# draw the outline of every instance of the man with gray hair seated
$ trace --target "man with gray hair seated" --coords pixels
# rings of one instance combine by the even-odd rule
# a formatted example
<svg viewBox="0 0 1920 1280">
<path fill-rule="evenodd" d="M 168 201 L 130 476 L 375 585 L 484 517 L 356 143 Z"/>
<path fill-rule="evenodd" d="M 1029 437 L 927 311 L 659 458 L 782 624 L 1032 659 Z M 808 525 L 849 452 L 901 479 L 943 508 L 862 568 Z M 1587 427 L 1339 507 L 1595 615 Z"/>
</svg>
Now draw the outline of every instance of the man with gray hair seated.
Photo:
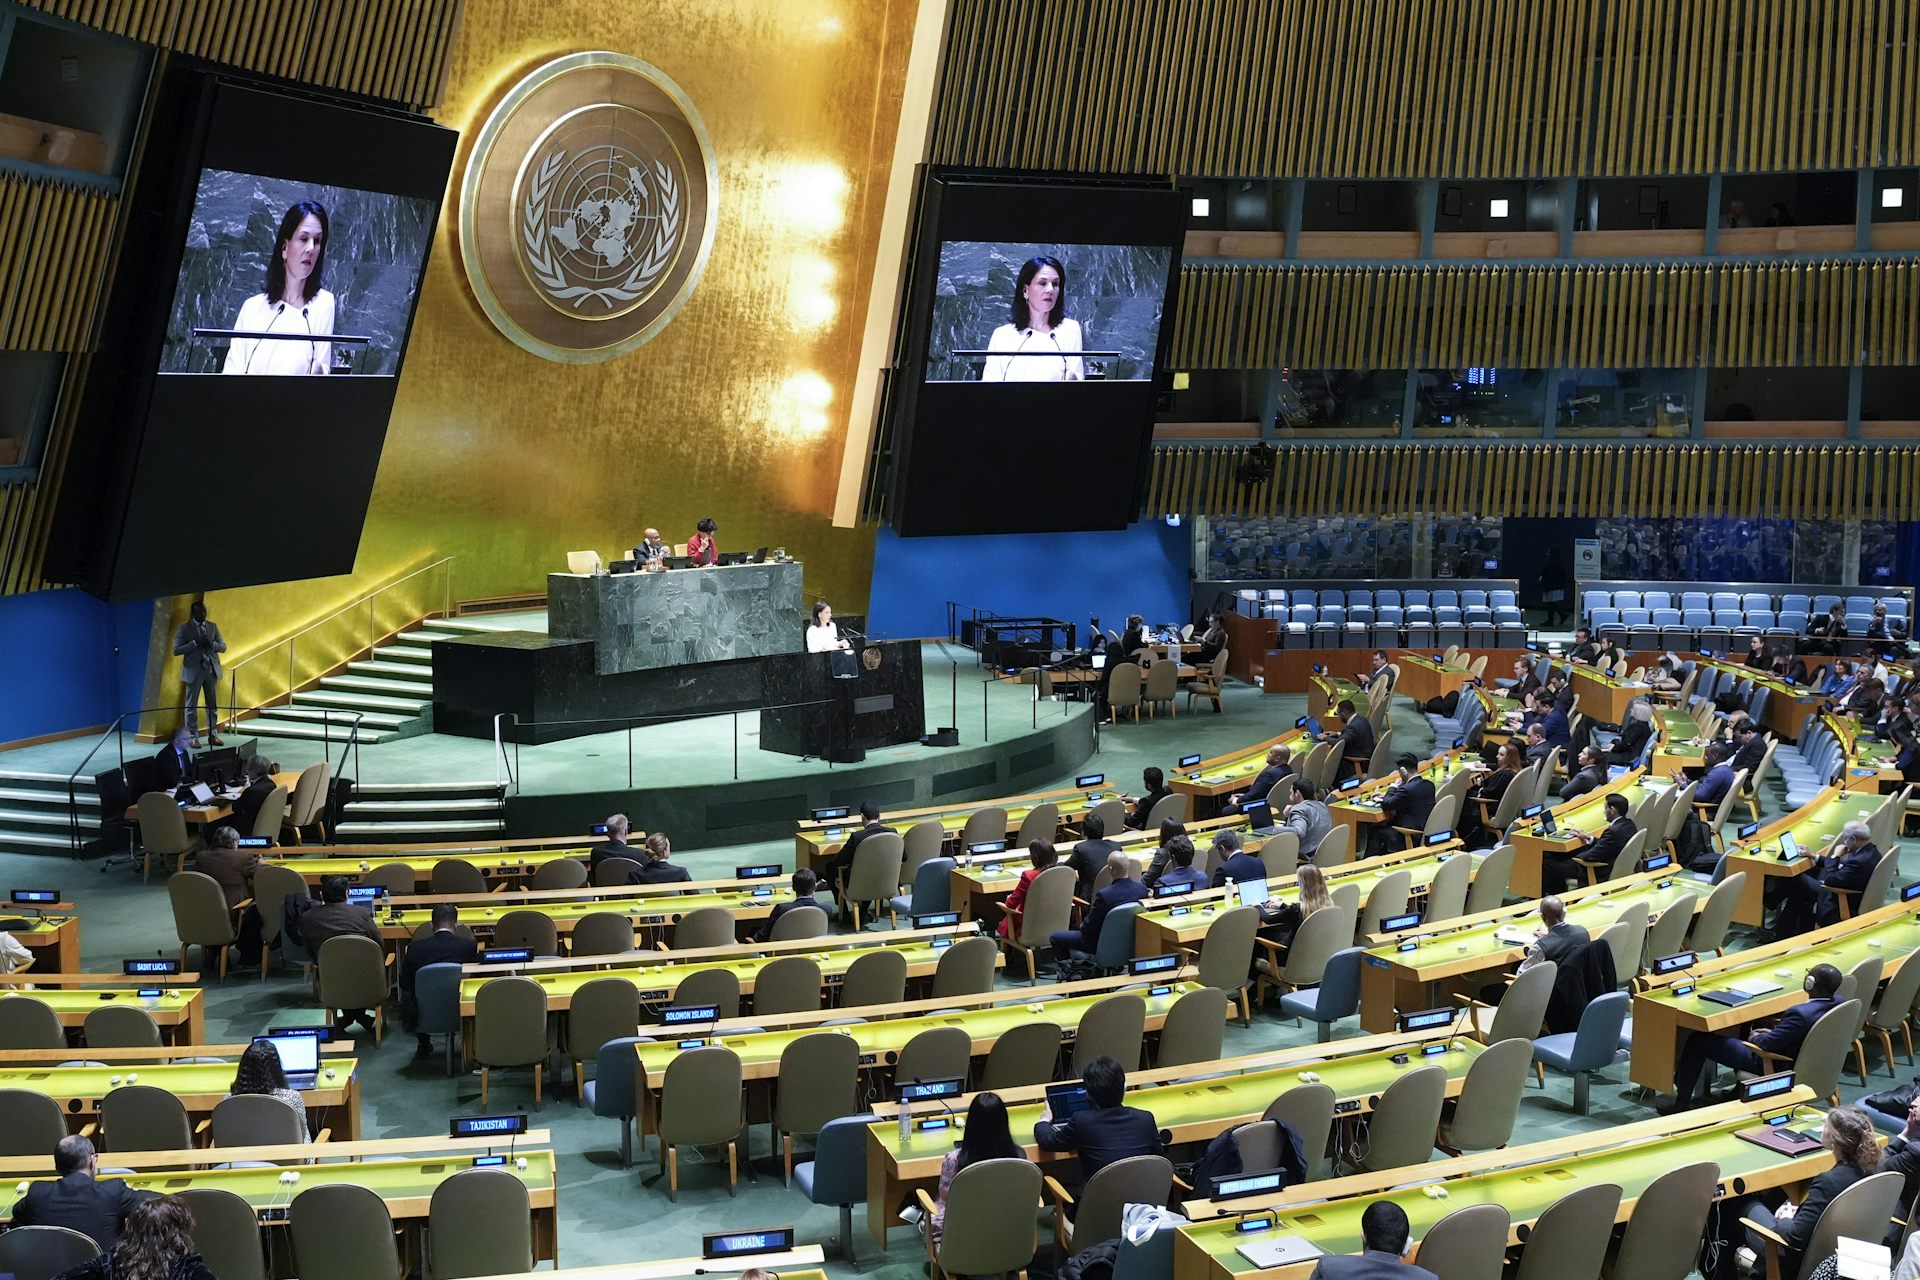
<svg viewBox="0 0 1920 1280">
<path fill-rule="evenodd" d="M 1774 928 L 1775 936 L 1786 937 L 1839 921 L 1839 902 L 1832 889 L 1863 890 L 1881 858 L 1867 823 L 1857 820 L 1847 822 L 1831 847 L 1815 859 L 1813 868 L 1787 882 Z"/>
<path fill-rule="evenodd" d="M 56 1181 L 34 1181 L 12 1210 L 12 1226 L 56 1226 L 78 1231 L 91 1237 L 103 1252 L 112 1252 L 125 1218 L 140 1201 L 152 1198 L 154 1193 L 134 1191 L 121 1179 L 99 1179 L 96 1153 L 93 1144 L 86 1137 L 71 1135 L 58 1141 L 53 1152 Z"/>
</svg>

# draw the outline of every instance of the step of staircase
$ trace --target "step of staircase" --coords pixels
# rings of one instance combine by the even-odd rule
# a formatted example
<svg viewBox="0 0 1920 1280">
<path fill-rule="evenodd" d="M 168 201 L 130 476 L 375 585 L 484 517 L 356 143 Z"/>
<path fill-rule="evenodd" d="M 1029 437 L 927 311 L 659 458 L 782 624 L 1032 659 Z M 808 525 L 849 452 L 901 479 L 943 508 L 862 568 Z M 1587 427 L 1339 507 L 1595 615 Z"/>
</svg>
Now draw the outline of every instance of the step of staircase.
<svg viewBox="0 0 1920 1280">
<path fill-rule="evenodd" d="M 244 721 L 246 731 L 260 737 L 341 743 L 352 741 L 367 745 L 390 740 L 397 735 L 392 731 L 362 725 L 357 729 L 339 722 L 333 724 L 330 731 L 322 721 L 280 719 L 268 713 Z"/>
<path fill-rule="evenodd" d="M 374 654 L 376 660 L 387 662 L 404 662 L 419 665 L 431 666 L 432 652 L 430 646 L 423 644 L 406 644 L 397 642 L 376 647 Z"/>
<path fill-rule="evenodd" d="M 486 623 L 456 617 L 434 619 L 430 628 L 436 631 L 469 634 L 490 634 L 513 628 L 503 627 L 497 623 Z"/>
<path fill-rule="evenodd" d="M 270 737 L 320 741 L 328 736 L 322 709 L 363 713 L 356 740 L 364 744 L 387 742 L 431 731 L 433 692 L 432 642 L 488 630 L 475 624 L 438 619 L 397 635 L 373 649 L 371 656 L 350 660 L 345 672 L 323 677 L 317 687 L 296 693 L 288 705 L 269 708 L 243 722 L 246 731 Z M 334 741 L 346 741 L 347 727 L 335 723 L 331 734 Z"/>
<path fill-rule="evenodd" d="M 380 678 L 387 678 L 412 683 L 425 683 L 430 689 L 432 676 L 430 664 L 425 666 L 420 663 L 378 659 L 353 660 L 347 664 L 349 674 Z"/>
<path fill-rule="evenodd" d="M 428 695 L 426 700 L 431 700 L 431 683 L 427 681 L 385 678 L 376 676 L 348 674 L 326 676 L 321 679 L 320 688 L 324 690 L 349 690 L 381 695 L 391 695 L 405 697 L 417 696 L 423 692 Z"/>
<path fill-rule="evenodd" d="M 356 788 L 356 796 L 371 799 L 387 800 L 480 797 L 498 800 L 504 795 L 504 786 L 491 778 L 469 781 L 418 783 L 392 783 L 361 785 Z"/>
<path fill-rule="evenodd" d="M 22 770 L 0 770 L 0 853 L 70 855 L 73 815 L 78 812 L 83 839 L 93 839 L 99 832 L 101 817 L 99 797 L 90 775 L 73 779 L 73 803 L 69 808 L 68 774 Z"/>
<path fill-rule="evenodd" d="M 298 692 L 293 699 L 295 706 L 324 706 L 369 711 L 383 711 L 416 715 L 432 704 L 419 698 L 407 698 L 344 690 L 324 689 Z"/>
<path fill-rule="evenodd" d="M 345 817 L 350 819 L 403 818 L 431 817 L 437 815 L 498 817 L 502 810 L 499 797 L 484 797 L 399 800 L 382 798 L 362 799 L 356 790 L 356 798 L 347 804 Z"/>
<path fill-rule="evenodd" d="M 323 708 L 293 705 L 273 707 L 262 712 L 261 717 L 282 721 L 288 720 L 306 722 L 319 726 L 325 722 L 327 712 Z M 359 725 L 364 730 L 397 730 L 405 726 L 412 717 L 402 713 L 362 710 Z M 337 734 L 343 723 L 340 710 L 334 709 L 332 723 Z"/>
<path fill-rule="evenodd" d="M 501 834 L 506 827 L 503 819 L 474 818 L 462 820 L 344 821 L 334 829 L 333 838 L 338 843 L 365 843 L 435 841 Z"/>
</svg>

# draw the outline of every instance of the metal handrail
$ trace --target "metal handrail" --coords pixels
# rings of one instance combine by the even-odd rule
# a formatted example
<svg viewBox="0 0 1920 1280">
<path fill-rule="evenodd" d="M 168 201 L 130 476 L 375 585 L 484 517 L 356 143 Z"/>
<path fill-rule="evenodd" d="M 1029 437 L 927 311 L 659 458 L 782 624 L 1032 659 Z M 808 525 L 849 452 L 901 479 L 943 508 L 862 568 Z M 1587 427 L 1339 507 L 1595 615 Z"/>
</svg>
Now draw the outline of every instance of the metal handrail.
<svg viewBox="0 0 1920 1280">
<path fill-rule="evenodd" d="M 242 712 L 237 695 L 237 678 L 240 670 L 283 647 L 287 648 L 287 685 L 285 697 L 291 698 L 296 685 L 297 640 L 327 625 L 353 610 L 370 606 L 374 600 L 426 573 L 446 566 L 442 612 L 437 615 L 430 612 L 424 616 L 451 617 L 451 565 L 456 557 L 449 555 L 427 564 L 373 590 L 292 634 L 228 666 L 226 670 L 229 681 L 228 715 L 230 723 Z M 373 613 L 369 607 L 367 653 L 379 643 L 374 631 Z"/>
<path fill-rule="evenodd" d="M 668 714 L 573 718 L 545 720 L 522 720 L 517 712 L 501 712 L 493 717 L 495 784 L 504 787 L 510 783 L 515 794 L 520 794 L 521 774 L 518 758 L 519 742 L 513 742 L 513 752 L 509 755 L 502 731 L 503 721 L 511 720 L 516 728 L 564 725 L 585 725 L 602 724 L 624 727 L 627 735 L 628 787 L 635 786 L 633 747 L 631 735 L 634 728 L 701 717 Z M 835 705 L 832 699 L 819 699 L 723 712 L 733 721 L 734 779 L 739 779 L 739 717 L 744 711 L 759 712 Z"/>
</svg>

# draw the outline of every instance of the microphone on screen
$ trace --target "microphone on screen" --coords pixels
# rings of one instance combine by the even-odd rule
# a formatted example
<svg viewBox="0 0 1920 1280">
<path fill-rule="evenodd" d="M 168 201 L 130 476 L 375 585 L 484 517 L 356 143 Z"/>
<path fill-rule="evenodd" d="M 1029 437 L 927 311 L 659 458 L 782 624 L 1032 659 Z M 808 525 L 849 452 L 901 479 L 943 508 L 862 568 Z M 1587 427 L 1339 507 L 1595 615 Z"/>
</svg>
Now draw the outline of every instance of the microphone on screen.
<svg viewBox="0 0 1920 1280">
<path fill-rule="evenodd" d="M 266 330 L 271 331 L 280 314 L 285 310 L 286 303 L 282 300 L 276 302 Z M 243 368 L 243 375 L 250 372 L 251 363 L 261 348 L 261 339 L 252 339 L 254 345 Z"/>
</svg>

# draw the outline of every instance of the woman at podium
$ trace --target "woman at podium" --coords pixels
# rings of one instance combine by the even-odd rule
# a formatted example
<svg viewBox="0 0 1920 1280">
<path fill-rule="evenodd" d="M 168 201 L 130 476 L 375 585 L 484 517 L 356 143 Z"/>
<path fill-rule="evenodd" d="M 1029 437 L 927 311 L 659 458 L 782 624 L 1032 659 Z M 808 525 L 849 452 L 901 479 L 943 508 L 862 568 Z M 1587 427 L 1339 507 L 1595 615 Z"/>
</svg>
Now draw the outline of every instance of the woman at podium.
<svg viewBox="0 0 1920 1280">
<path fill-rule="evenodd" d="M 812 654 L 850 649 L 848 642 L 841 638 L 838 627 L 832 620 L 832 610 L 826 602 L 820 601 L 812 607 L 812 621 L 806 631 L 807 651 Z"/>
<path fill-rule="evenodd" d="M 991 334 L 980 380 L 1006 382 L 1078 381 L 1084 379 L 1084 362 L 1078 354 L 1084 347 L 1079 322 L 1067 317 L 1065 272 L 1060 260 L 1046 255 L 1029 259 L 1020 269 L 1011 306 L 1011 323 L 1000 326 Z"/>
<path fill-rule="evenodd" d="M 331 369 L 331 343 L 324 340 L 334 332 L 336 307 L 334 295 L 321 287 L 328 230 L 326 209 L 314 201 L 299 201 L 283 214 L 267 264 L 265 291 L 246 299 L 232 324 L 235 331 L 296 334 L 307 340 L 235 337 L 230 343 L 222 372 L 228 374 L 327 375 Z"/>
</svg>

